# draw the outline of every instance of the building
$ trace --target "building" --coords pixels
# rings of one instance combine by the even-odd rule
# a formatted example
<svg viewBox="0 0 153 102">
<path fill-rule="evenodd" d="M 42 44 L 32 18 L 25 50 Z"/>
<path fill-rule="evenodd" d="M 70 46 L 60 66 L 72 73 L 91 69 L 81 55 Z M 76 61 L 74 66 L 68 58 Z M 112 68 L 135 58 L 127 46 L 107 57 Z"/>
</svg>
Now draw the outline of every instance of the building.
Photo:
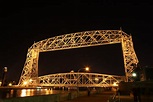
<svg viewBox="0 0 153 102">
<path fill-rule="evenodd" d="M 140 80 L 143 81 L 153 81 L 153 67 L 144 67 L 141 69 L 140 76 Z"/>
</svg>

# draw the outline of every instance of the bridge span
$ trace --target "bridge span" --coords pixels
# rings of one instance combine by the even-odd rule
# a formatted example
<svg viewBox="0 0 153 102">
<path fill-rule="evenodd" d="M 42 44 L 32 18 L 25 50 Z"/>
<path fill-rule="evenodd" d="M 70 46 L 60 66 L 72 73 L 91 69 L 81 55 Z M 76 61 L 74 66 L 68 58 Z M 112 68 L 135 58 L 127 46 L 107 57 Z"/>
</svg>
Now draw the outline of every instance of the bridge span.
<svg viewBox="0 0 153 102">
<path fill-rule="evenodd" d="M 79 72 L 80 73 L 76 72 L 72 72 L 68 73 L 60 73 L 47 75 L 36 77 L 38 78 L 32 78 L 30 79 L 26 82 L 23 84 L 30 86 L 42 86 L 59 87 L 114 87 L 118 86 L 118 83 L 122 81 L 125 81 L 125 76 L 108 75 L 106 74 L 91 73 Z"/>
<path fill-rule="evenodd" d="M 95 46 L 112 44 L 121 43 L 123 55 L 125 74 L 126 80 L 127 82 L 131 82 L 133 81 L 132 74 L 135 69 L 137 66 L 138 62 L 139 62 L 135 53 L 134 46 L 133 48 L 132 36 L 127 34 L 121 30 L 94 30 L 92 31 L 86 31 L 67 34 L 62 35 L 49 38 L 35 43 L 28 49 L 27 56 L 21 75 L 18 85 L 20 86 L 24 86 L 28 84 L 31 85 L 46 86 L 50 85 L 51 86 L 66 86 L 64 87 L 71 86 L 76 86 L 76 85 L 80 87 L 86 86 L 90 87 L 95 86 L 99 87 L 112 86 L 118 83 L 122 77 L 120 76 L 108 75 L 104 74 L 88 73 L 65 73 L 53 74 L 42 76 L 38 76 L 38 67 L 39 53 L 44 52 L 62 50 L 87 47 Z"/>
</svg>

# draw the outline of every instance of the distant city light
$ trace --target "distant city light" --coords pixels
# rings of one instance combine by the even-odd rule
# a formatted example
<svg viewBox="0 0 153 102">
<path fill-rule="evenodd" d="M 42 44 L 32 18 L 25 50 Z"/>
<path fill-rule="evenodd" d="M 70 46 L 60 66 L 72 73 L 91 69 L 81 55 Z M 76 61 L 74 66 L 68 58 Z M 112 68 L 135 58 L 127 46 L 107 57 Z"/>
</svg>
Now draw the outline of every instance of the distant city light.
<svg viewBox="0 0 153 102">
<path fill-rule="evenodd" d="M 12 83 L 9 83 L 8 86 L 12 86 Z"/>
</svg>

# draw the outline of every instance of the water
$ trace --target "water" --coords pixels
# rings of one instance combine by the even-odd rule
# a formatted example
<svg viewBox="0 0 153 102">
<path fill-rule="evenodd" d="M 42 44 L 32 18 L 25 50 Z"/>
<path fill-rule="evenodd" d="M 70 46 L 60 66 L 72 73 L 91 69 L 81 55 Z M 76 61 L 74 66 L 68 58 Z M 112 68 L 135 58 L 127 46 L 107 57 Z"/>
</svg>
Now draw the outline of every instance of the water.
<svg viewBox="0 0 153 102">
<path fill-rule="evenodd" d="M 61 90 L 53 90 L 52 88 L 50 89 L 44 89 L 38 88 L 36 89 L 4 89 L 2 90 L 1 88 L 0 93 L 0 98 L 3 98 L 1 99 L 5 98 L 20 97 L 34 96 L 37 95 L 45 95 L 54 94 L 63 93 L 67 91 Z"/>
</svg>

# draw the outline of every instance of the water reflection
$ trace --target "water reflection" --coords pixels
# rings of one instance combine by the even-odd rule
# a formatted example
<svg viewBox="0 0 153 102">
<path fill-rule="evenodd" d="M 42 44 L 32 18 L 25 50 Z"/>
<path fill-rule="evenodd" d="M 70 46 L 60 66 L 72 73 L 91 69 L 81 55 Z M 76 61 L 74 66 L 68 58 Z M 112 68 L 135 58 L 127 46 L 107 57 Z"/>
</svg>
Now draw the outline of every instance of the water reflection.
<svg viewBox="0 0 153 102">
<path fill-rule="evenodd" d="M 37 88 L 35 89 L 10 89 L 0 90 L 0 98 L 4 98 L 19 97 L 33 96 L 36 95 L 44 95 L 53 94 L 62 93 L 66 91 L 58 90 L 53 90 L 52 88 L 50 89 L 45 89 Z"/>
<path fill-rule="evenodd" d="M 33 94 L 33 90 L 27 89 L 22 89 L 21 91 L 21 95 L 20 96 L 22 97 L 29 96 Z"/>
<path fill-rule="evenodd" d="M 49 89 L 23 89 L 20 91 L 19 89 L 17 94 L 19 95 L 17 96 L 20 97 L 31 96 L 38 95 L 43 95 L 54 94 L 57 92 L 55 91 L 53 92 L 52 88 L 51 90 Z"/>
</svg>

